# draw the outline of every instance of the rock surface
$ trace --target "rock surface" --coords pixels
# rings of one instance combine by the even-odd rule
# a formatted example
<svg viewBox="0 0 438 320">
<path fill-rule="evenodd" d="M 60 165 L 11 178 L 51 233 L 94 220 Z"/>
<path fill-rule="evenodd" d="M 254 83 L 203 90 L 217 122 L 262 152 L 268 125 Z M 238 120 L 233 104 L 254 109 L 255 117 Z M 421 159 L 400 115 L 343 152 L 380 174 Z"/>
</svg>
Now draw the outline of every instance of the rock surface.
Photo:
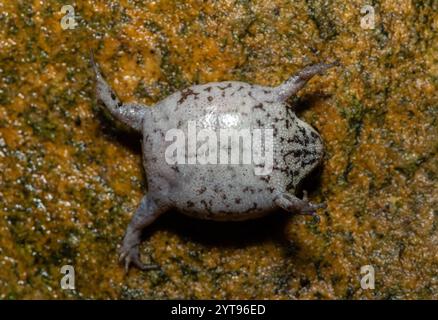
<svg viewBox="0 0 438 320">
<path fill-rule="evenodd" d="M 157 1 L 118 1 L 106 2 L 82 1 L 75 5 L 77 28 L 63 30 L 60 22 L 64 15 L 58 1 L 10 1 L 0 3 L 0 299 L 31 298 L 184 298 L 361 299 L 438 298 L 438 13 L 437 1 L 374 1 L 375 29 L 365 29 L 361 23 L 362 1 Z M 305 182 L 312 201 L 327 201 L 328 207 L 317 226 L 309 218 L 280 213 L 258 220 L 240 223 L 218 223 L 193 220 L 173 213 L 164 216 L 146 232 L 141 251 L 142 256 L 161 266 L 161 270 L 144 272 L 133 270 L 126 277 L 117 262 L 117 253 L 125 228 L 142 195 L 146 191 L 144 174 L 141 166 L 139 137 L 119 126 L 98 108 L 94 99 L 94 78 L 88 61 L 91 47 L 110 83 L 124 101 L 133 100 L 150 104 L 192 84 L 228 80 L 235 80 L 275 86 L 305 65 L 338 58 L 344 67 L 314 79 L 292 102 L 300 111 L 299 115 L 320 132 L 327 147 L 323 167 Z M 76 274 L 76 290 L 61 290 L 62 265 L 74 265 Z M 376 275 L 375 290 L 361 289 L 361 268 L 372 264 Z"/>
</svg>

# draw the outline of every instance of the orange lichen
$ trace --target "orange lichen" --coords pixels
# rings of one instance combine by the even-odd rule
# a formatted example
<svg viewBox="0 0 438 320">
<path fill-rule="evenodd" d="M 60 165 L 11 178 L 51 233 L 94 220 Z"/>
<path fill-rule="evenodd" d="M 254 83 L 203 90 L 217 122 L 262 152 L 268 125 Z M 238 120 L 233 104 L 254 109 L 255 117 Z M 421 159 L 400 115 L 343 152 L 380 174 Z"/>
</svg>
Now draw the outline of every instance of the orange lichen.
<svg viewBox="0 0 438 320">
<path fill-rule="evenodd" d="M 362 2 L 310 1 L 160 1 L 141 4 L 136 1 L 82 1 L 75 6 L 78 27 L 66 30 L 61 29 L 61 5 L 55 1 L 8 1 L 0 3 L 0 298 L 271 298 L 275 299 L 390 298 L 437 298 L 438 246 L 437 220 L 438 128 L 437 93 L 438 65 L 436 5 L 429 2 L 374 1 L 376 12 L 376 29 L 362 30 L 360 23 Z M 93 94 L 94 78 L 88 62 L 91 48 L 109 81 L 123 101 L 137 101 L 151 105 L 169 94 L 192 84 L 226 80 L 237 80 L 276 86 L 306 64 L 339 59 L 341 66 L 311 81 L 294 102 L 301 116 L 321 133 L 327 150 L 321 169 L 305 185 L 314 201 L 327 201 L 328 207 L 317 226 L 309 218 L 280 213 L 258 221 L 225 224 L 191 220 L 172 212 L 158 220 L 145 234 L 145 242 L 141 249 L 144 258 L 160 265 L 160 271 L 141 272 L 133 269 L 127 277 L 117 262 L 117 251 L 126 226 L 143 193 L 147 192 L 140 157 L 140 138 L 120 127 L 97 107 Z M 60 267 L 66 264 L 76 267 L 76 291 L 62 290 Z M 365 291 L 360 285 L 360 268 L 364 265 L 375 266 L 377 288 Z"/>
</svg>

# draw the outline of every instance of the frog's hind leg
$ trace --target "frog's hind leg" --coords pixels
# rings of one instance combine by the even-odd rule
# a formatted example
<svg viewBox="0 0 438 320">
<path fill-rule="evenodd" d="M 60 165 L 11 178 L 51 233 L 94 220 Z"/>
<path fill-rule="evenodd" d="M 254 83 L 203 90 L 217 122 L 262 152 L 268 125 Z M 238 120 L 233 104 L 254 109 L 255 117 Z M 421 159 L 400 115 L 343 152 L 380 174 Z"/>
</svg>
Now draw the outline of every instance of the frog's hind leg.
<svg viewBox="0 0 438 320">
<path fill-rule="evenodd" d="M 125 234 L 121 250 L 120 251 L 120 262 L 124 263 L 126 273 L 128 271 L 131 264 L 142 270 L 149 270 L 157 268 L 159 266 L 148 264 L 150 265 L 145 265 L 140 261 L 139 252 L 139 245 L 141 241 L 141 234 L 142 230 L 156 220 L 163 212 L 167 210 L 165 207 L 160 204 L 160 207 L 149 195 L 145 195 L 142 199 L 140 204 L 129 224 Z"/>
<path fill-rule="evenodd" d="M 115 93 L 105 80 L 97 64 L 95 63 L 93 54 L 91 51 L 91 63 L 96 76 L 96 93 L 97 99 L 101 101 L 109 111 L 115 118 L 136 131 L 141 131 L 142 127 L 143 118 L 147 110 L 147 106 L 139 104 L 128 103 L 126 104 L 122 103 Z"/>
<path fill-rule="evenodd" d="M 293 195 L 287 193 L 283 193 L 279 195 L 274 199 L 274 203 L 279 207 L 286 211 L 295 213 L 299 214 L 315 216 L 318 220 L 319 218 L 315 210 L 322 208 L 326 208 L 326 204 L 323 203 L 319 204 L 314 204 L 309 201 L 308 200 L 306 191 L 303 191 L 303 199 L 300 199 Z"/>
<path fill-rule="evenodd" d="M 279 101 L 284 101 L 291 96 L 297 93 L 301 89 L 305 86 L 305 85 L 311 78 L 317 74 L 323 74 L 326 70 L 339 65 L 338 61 L 333 63 L 321 63 L 315 64 L 308 66 L 301 70 L 279 86 L 274 89 L 275 90 L 274 94 Z"/>
</svg>

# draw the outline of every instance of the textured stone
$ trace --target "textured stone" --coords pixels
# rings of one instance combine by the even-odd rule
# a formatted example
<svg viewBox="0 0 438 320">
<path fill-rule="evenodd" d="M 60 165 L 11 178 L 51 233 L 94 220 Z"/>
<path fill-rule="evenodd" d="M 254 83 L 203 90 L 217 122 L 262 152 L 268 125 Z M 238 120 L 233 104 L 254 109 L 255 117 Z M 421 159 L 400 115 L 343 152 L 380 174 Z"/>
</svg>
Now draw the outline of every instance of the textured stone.
<svg viewBox="0 0 438 320">
<path fill-rule="evenodd" d="M 77 29 L 63 30 L 59 22 L 63 15 L 57 1 L 3 2 L 0 9 L 0 298 L 271 298 L 275 299 L 332 298 L 438 298 L 438 190 L 437 186 L 438 116 L 438 22 L 436 1 L 375 1 L 376 23 L 374 31 L 360 28 L 362 1 L 274 1 L 114 1 L 110 4 L 82 1 L 76 5 Z M 89 64 L 89 48 L 94 50 L 107 79 L 125 102 L 131 100 L 151 104 L 192 84 L 229 80 L 250 82 L 262 85 L 277 85 L 305 65 L 337 58 L 344 68 L 312 80 L 293 102 L 301 111 L 298 115 L 319 131 L 325 143 L 326 153 L 321 169 L 309 178 L 305 186 L 312 201 L 327 202 L 328 208 L 317 225 L 305 218 L 281 213 L 250 222 L 222 223 L 199 221 L 173 214 L 163 216 L 146 233 L 140 255 L 161 266 L 161 270 L 144 272 L 133 269 L 127 277 L 117 262 L 117 253 L 125 227 L 145 190 L 145 179 L 141 166 L 139 137 L 121 128 L 96 106 L 93 95 L 94 77 Z M 76 273 L 76 291 L 65 291 L 60 289 L 61 267 L 67 264 L 74 265 Z M 364 265 L 373 265 L 376 273 L 375 290 L 365 290 L 360 287 L 360 268 Z"/>
</svg>

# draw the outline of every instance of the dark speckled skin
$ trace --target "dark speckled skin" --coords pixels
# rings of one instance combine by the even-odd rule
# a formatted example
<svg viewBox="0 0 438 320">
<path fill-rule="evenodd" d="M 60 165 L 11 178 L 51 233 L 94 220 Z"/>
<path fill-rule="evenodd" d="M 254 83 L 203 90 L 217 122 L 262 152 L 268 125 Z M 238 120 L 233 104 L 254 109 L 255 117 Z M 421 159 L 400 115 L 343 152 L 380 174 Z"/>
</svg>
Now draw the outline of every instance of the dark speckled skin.
<svg viewBox="0 0 438 320">
<path fill-rule="evenodd" d="M 136 104 L 122 104 L 113 91 L 105 81 L 93 61 L 97 79 L 97 96 L 115 118 L 143 134 L 143 159 L 148 178 L 148 194 L 144 197 L 127 230 L 121 251 L 121 261 L 125 262 L 126 270 L 131 263 L 144 270 L 155 267 L 140 263 L 138 252 L 141 230 L 152 222 L 162 213 L 172 208 L 197 218 L 226 221 L 231 220 L 243 220 L 262 216 L 280 208 L 288 211 L 314 215 L 317 209 L 323 206 L 310 203 L 307 198 L 299 199 L 293 195 L 301 180 L 321 161 L 323 153 L 323 145 L 319 134 L 307 124 L 299 119 L 285 102 L 288 97 L 300 90 L 312 76 L 333 66 L 333 64 L 316 64 L 305 68 L 278 87 L 266 87 L 239 82 L 225 82 L 196 85 L 171 95 L 151 108 Z M 255 175 L 254 164 L 167 164 L 165 156 L 166 149 L 173 142 L 165 140 L 166 133 L 173 129 L 181 129 L 187 138 L 189 121 L 196 121 L 196 130 L 211 129 L 218 133 L 220 129 L 273 129 L 273 164 L 272 173 L 265 175 Z"/>
<path fill-rule="evenodd" d="M 143 146 L 144 166 L 149 175 L 148 182 L 150 194 L 167 201 L 169 205 L 188 215 L 206 219 L 219 220 L 242 220 L 258 217 L 279 208 L 274 202 L 275 197 L 289 190 L 294 190 L 303 177 L 315 167 L 322 157 L 323 149 L 320 137 L 311 127 L 297 118 L 290 108 L 282 101 L 275 100 L 273 89 L 239 82 L 222 82 L 195 86 L 185 91 L 175 93 L 162 101 L 154 108 L 149 108 L 143 121 Z M 165 150 L 171 142 L 164 142 L 163 134 L 173 128 L 179 128 L 187 134 L 188 121 L 198 121 L 197 130 L 208 128 L 217 131 L 224 128 L 274 128 L 274 164 L 272 173 L 268 175 L 254 175 L 254 164 L 248 165 L 213 164 L 209 165 L 180 164 L 172 166 L 163 161 Z"/>
</svg>

